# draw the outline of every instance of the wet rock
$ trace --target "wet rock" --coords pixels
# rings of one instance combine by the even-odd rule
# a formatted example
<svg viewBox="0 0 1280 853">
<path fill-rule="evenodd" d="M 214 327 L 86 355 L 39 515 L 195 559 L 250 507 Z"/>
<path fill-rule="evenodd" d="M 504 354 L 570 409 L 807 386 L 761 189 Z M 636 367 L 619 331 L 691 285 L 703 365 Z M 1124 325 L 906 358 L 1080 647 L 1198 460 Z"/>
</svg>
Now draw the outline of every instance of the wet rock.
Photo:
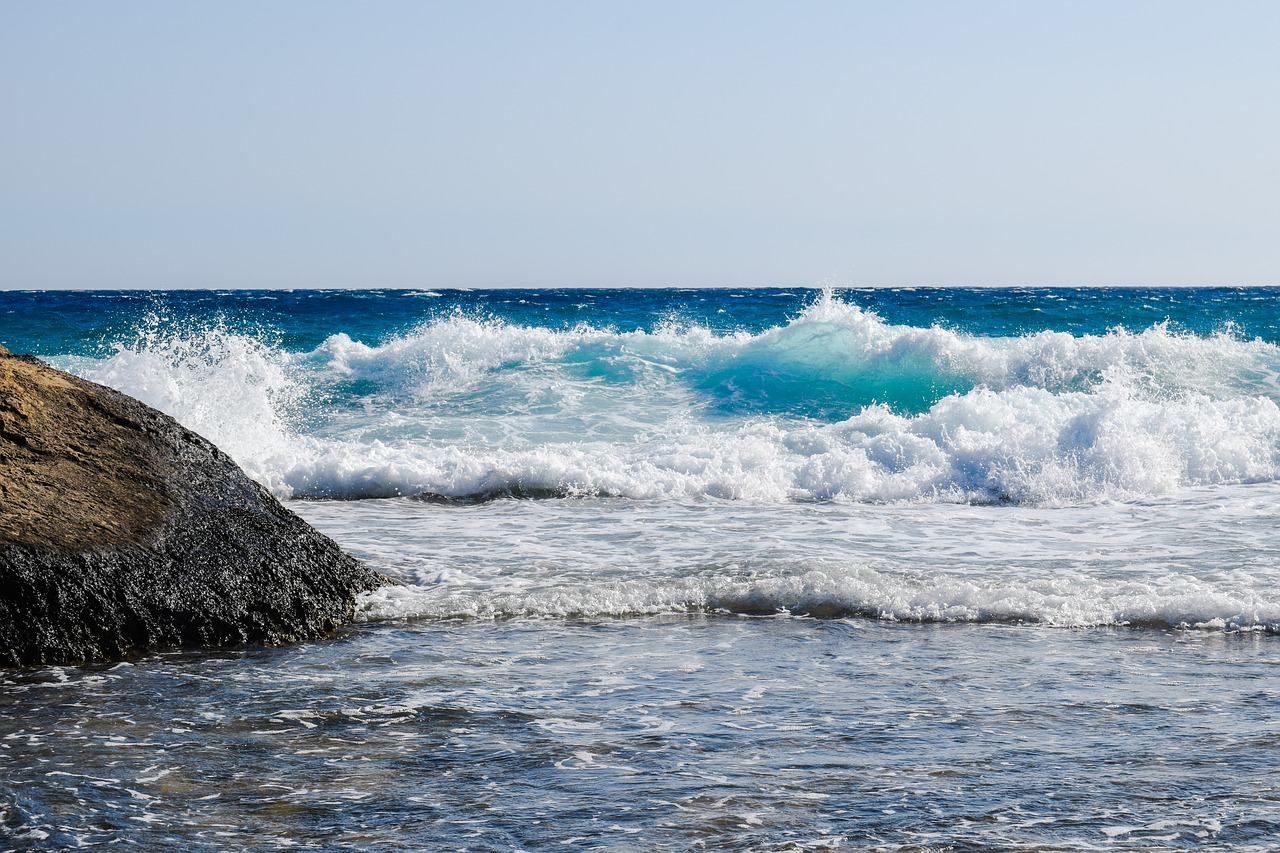
<svg viewBox="0 0 1280 853">
<path fill-rule="evenodd" d="M 287 509 L 212 444 L 165 415 L 121 393 L 50 368 L 33 357 L 13 355 L 0 346 L 0 664 L 21 666 L 114 659 L 145 650 L 186 646 L 276 645 L 320 638 L 351 619 L 356 594 L 390 581 L 357 562 Z"/>
</svg>

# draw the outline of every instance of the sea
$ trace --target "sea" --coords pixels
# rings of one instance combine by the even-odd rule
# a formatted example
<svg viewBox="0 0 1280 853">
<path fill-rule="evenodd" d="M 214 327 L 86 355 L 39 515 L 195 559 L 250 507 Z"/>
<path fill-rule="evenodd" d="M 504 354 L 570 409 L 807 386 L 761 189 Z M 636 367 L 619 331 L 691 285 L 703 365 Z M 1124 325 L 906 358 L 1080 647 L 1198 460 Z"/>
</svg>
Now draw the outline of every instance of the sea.
<svg viewBox="0 0 1280 853">
<path fill-rule="evenodd" d="M 397 584 L 360 597 L 354 625 L 328 640 L 294 647 L 159 651 L 112 663 L 0 672 L 0 849 L 507 851 L 1263 851 L 1280 843 L 1280 289 L 724 289 L 0 292 L 0 343 L 144 400 L 215 442 L 291 509 Z"/>
</svg>

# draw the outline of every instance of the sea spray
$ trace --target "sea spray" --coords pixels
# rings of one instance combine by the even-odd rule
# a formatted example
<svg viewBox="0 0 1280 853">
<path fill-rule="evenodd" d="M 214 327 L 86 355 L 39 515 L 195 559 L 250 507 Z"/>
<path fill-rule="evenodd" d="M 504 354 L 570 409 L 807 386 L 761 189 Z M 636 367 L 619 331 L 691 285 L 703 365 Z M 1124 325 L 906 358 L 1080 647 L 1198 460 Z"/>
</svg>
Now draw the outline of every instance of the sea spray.
<svg viewBox="0 0 1280 853">
<path fill-rule="evenodd" d="M 1266 481 L 1280 477 L 1280 413 L 1276 381 L 1280 347 L 1219 332 L 1205 337 L 1170 331 L 1167 324 L 1088 337 L 1047 330 L 1012 338 L 983 337 L 944 329 L 895 326 L 827 292 L 785 324 L 756 333 L 723 332 L 667 321 L 648 331 L 579 324 L 567 329 L 539 328 L 455 311 L 379 343 L 364 343 L 337 331 L 311 352 L 293 352 L 225 326 L 157 325 L 81 371 L 165 410 L 226 448 L 251 474 L 283 496 L 355 499 L 420 494 L 454 498 L 599 495 L 652 499 L 706 496 L 757 501 L 931 501 L 1058 504 L 1159 495 L 1198 485 Z"/>
<path fill-rule="evenodd" d="M 114 387 L 174 417 L 185 426 L 211 440 L 236 460 L 252 477 L 283 497 L 292 492 L 283 475 L 307 440 L 287 422 L 303 410 L 303 400 L 309 389 L 295 378 L 293 356 L 264 340 L 265 336 L 233 332 L 224 321 L 203 325 L 149 314 L 130 342 L 114 342 L 112 355 L 96 363 L 77 365 L 83 377 Z"/>
</svg>

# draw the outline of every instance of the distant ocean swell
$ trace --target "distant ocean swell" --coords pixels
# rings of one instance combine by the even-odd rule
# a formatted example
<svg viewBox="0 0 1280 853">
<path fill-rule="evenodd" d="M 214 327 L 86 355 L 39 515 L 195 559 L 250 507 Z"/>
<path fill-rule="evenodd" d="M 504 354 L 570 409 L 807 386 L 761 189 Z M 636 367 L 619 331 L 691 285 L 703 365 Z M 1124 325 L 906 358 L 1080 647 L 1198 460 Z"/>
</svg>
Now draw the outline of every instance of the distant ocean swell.
<svg viewBox="0 0 1280 853">
<path fill-rule="evenodd" d="M 1185 487 L 1280 480 L 1280 347 L 1222 331 L 1205 337 L 1177 333 L 1163 326 L 1088 336 L 1045 331 L 1018 337 L 986 337 L 931 327 L 896 326 L 827 293 L 786 323 L 759 333 L 720 333 L 674 320 L 647 333 L 584 325 L 563 331 L 456 313 L 379 344 L 360 343 L 338 330 L 312 352 L 290 352 L 263 335 L 156 320 L 106 358 L 67 357 L 65 366 L 165 410 L 223 447 L 255 477 L 282 496 L 352 499 L 412 494 L 451 500 L 592 495 L 648 499 L 709 497 L 760 502 L 965 502 L 1057 505 L 1157 496 Z"/>
</svg>

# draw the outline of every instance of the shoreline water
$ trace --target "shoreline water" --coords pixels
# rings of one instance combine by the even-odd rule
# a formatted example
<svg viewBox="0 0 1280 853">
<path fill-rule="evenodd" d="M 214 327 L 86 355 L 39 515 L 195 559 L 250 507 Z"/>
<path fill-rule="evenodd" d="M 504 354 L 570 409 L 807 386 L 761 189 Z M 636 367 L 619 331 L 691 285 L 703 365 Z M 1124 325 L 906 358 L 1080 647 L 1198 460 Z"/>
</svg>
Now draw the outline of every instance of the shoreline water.
<svg viewBox="0 0 1280 853">
<path fill-rule="evenodd" d="M 116 665 L 3 674 L 0 756 L 12 771 L 0 785 L 0 850 L 124 843 L 185 849 L 710 850 L 1266 850 L 1280 829 L 1280 789 L 1265 771 L 1279 756 L 1280 643 L 1280 309 L 1275 290 L 1140 291 L 858 292 L 551 292 L 4 296 L 0 326 L 42 357 L 143 398 L 214 440 L 319 530 L 405 587 L 362 600 L 364 619 L 335 640 L 285 649 L 151 655 Z"/>
<path fill-rule="evenodd" d="M 1280 647 L 1266 637 L 1123 629 L 1067 629 L 711 616 L 666 616 L 602 620 L 430 621 L 359 627 L 342 640 L 291 649 L 167 655 L 102 669 L 56 670 L 6 679 L 5 698 L 7 836 L 35 849 L 130 840 L 156 847 L 179 838 L 188 849 L 544 849 L 551 844 L 622 850 L 1023 849 L 1266 849 L 1280 824 L 1280 790 L 1260 759 L 1274 750 Z"/>
<path fill-rule="evenodd" d="M 1149 501 L 1061 507 L 918 504 L 853 505 L 816 502 L 791 506 L 712 499 L 659 502 L 601 498 L 496 501 L 477 505 L 442 506 L 405 498 L 374 501 L 294 501 L 295 511 L 407 587 L 387 587 L 361 597 L 356 618 L 622 617 L 684 612 L 789 613 L 927 622 L 991 622 L 1074 627 L 1140 625 L 1162 629 L 1280 632 L 1280 610 L 1269 586 L 1280 564 L 1280 544 L 1272 534 L 1280 520 L 1280 484 L 1204 487 Z"/>
</svg>

